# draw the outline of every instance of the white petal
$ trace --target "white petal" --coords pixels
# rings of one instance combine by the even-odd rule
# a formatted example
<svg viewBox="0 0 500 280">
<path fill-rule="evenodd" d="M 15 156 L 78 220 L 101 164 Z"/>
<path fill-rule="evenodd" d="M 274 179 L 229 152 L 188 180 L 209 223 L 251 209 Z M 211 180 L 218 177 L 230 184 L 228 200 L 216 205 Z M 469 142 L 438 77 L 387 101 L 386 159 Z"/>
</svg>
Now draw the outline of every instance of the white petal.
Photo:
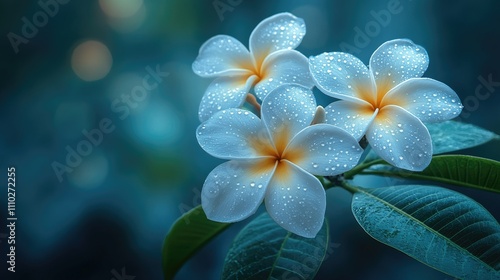
<svg viewBox="0 0 500 280">
<path fill-rule="evenodd" d="M 361 105 L 353 102 L 340 100 L 331 103 L 325 108 L 326 114 L 326 123 L 337 126 L 347 131 L 355 138 L 359 141 L 364 136 L 368 127 L 372 122 L 376 115 L 376 113 L 372 106 L 365 104 Z"/>
<path fill-rule="evenodd" d="M 333 97 L 345 100 L 350 100 L 358 103 L 360 99 L 372 103 L 376 96 L 375 89 L 366 65 L 353 55 L 347 53 L 337 52 L 325 53 L 320 55 L 309 57 L 309 63 L 310 71 L 316 84 L 321 91 L 326 94 Z"/>
<path fill-rule="evenodd" d="M 196 136 L 201 147 L 212 156 L 224 159 L 243 159 L 256 158 L 266 156 L 263 152 L 267 151 L 272 145 L 266 130 L 259 118 L 249 111 L 240 109 L 229 109 L 218 112 L 207 121 L 201 124 L 197 129 Z"/>
<path fill-rule="evenodd" d="M 340 174 L 349 170 L 356 166 L 363 152 L 356 139 L 343 129 L 327 124 L 317 124 L 306 128 L 297 134 L 286 149 L 283 156 L 288 160 L 289 156 L 292 157 L 291 161 L 311 174 L 323 176 L 334 176 Z"/>
<path fill-rule="evenodd" d="M 253 214 L 258 208 L 262 202 L 270 179 L 273 173 L 274 167 L 265 172 L 260 173 L 256 173 L 252 171 L 255 162 L 230 161 L 217 166 L 208 176 L 203 186 L 201 197 L 201 202 L 208 219 L 220 222 L 235 222 L 243 220 Z"/>
<path fill-rule="evenodd" d="M 422 47 L 415 44 L 410 40 L 406 39 L 397 39 L 383 43 L 373 54 L 370 59 L 370 67 L 375 79 L 379 93 L 384 94 L 399 83 L 411 78 L 421 77 L 427 68 L 429 61 L 427 51 Z"/>
<path fill-rule="evenodd" d="M 432 145 L 430 135 L 427 129 L 421 121 L 416 117 L 402 108 L 394 105 L 388 105 L 381 109 L 366 134 L 368 141 L 373 149 L 380 157 L 396 167 L 413 171 L 420 171 L 426 168 L 430 163 L 432 156 Z"/>
<path fill-rule="evenodd" d="M 273 140 L 278 151 L 283 151 L 286 146 L 293 137 L 300 131 L 311 124 L 315 114 L 316 108 L 316 103 L 313 94 L 311 90 L 297 85 L 289 85 L 279 87 L 270 93 L 263 101 L 261 111 L 261 117 Z"/>
<path fill-rule="evenodd" d="M 253 71 L 253 63 L 252 58 L 248 50 L 237 40 L 231 36 L 223 35 L 218 35 L 211 38 L 204 43 L 199 50 L 199 54 L 192 66 L 194 72 L 198 75 L 204 77 L 211 77 L 225 75 L 247 75 Z"/>
<path fill-rule="evenodd" d="M 250 52 L 253 54 L 256 65 L 260 65 L 267 55 L 275 51 L 286 49 L 295 49 L 300 43 L 306 32 L 306 27 L 303 19 L 296 17 L 289 13 L 280 13 L 265 19 L 259 23 L 253 31 L 250 37 Z"/>
<path fill-rule="evenodd" d="M 199 108 L 199 118 L 201 122 L 208 120 L 211 116 L 217 112 L 225 109 L 242 107 L 246 96 L 257 77 L 253 75 L 249 77 L 242 76 L 220 77 L 215 79 L 208 87 L 201 101 Z"/>
<path fill-rule="evenodd" d="M 310 89 L 315 85 L 310 74 L 308 62 L 307 58 L 299 52 L 294 50 L 282 50 L 273 53 L 266 58 L 262 66 L 262 71 L 263 75 L 260 81 L 256 84 L 254 89 L 255 93 L 261 100 L 265 98 L 268 93 L 281 85 L 288 84 L 296 84 L 301 85 Z"/>
<path fill-rule="evenodd" d="M 400 84 L 386 94 L 381 104 L 392 104 L 400 106 L 417 117 L 423 122 L 438 122 L 451 119 L 458 116 L 461 113 L 462 105 L 458 96 L 452 89 L 442 82 L 427 78 L 412 78 Z"/>
<path fill-rule="evenodd" d="M 326 197 L 325 192 L 319 180 L 299 167 L 283 159 L 278 167 L 269 185 L 265 198 L 265 205 L 270 216 L 281 226 L 287 230 L 298 235 L 309 238 L 315 237 L 323 224 L 326 206 Z"/>
</svg>

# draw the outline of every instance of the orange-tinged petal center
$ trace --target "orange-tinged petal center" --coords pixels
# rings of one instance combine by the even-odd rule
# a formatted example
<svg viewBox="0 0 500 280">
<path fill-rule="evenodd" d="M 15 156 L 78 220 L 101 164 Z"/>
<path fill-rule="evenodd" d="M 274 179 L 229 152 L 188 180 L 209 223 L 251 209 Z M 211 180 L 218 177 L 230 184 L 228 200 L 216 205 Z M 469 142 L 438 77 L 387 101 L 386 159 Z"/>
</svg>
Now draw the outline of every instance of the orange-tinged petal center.
<svg viewBox="0 0 500 280">
<path fill-rule="evenodd" d="M 283 124 L 281 127 L 277 128 L 275 132 L 274 133 L 274 143 L 277 153 L 278 154 L 280 158 L 285 150 L 286 147 L 291 139 L 290 131 L 287 125 Z"/>
<path fill-rule="evenodd" d="M 277 163 L 276 159 L 273 157 L 267 157 L 260 160 L 253 165 L 250 171 L 251 172 L 253 176 L 257 176 L 260 174 L 267 173 L 271 172 L 276 165 Z"/>
<path fill-rule="evenodd" d="M 386 105 L 390 105 L 385 103 L 388 103 L 386 102 L 382 102 L 384 98 L 388 91 L 392 89 L 392 84 L 387 78 L 378 84 L 377 84 L 377 108 L 381 108 L 380 109 Z"/>
<path fill-rule="evenodd" d="M 253 85 L 257 84 L 260 81 L 264 79 L 267 75 L 268 74 L 266 70 L 263 66 L 263 61 L 265 60 L 266 56 L 260 56 L 255 58 L 255 62 L 251 60 L 249 61 L 245 60 L 238 63 L 237 67 L 242 69 L 246 69 L 252 72 L 247 77 L 254 75 L 258 76 L 256 77 L 258 78 L 254 81 Z"/>
<path fill-rule="evenodd" d="M 288 163 L 285 161 L 298 162 L 304 157 L 306 153 L 304 149 L 300 147 L 296 147 L 292 149 L 286 147 L 291 139 L 290 131 L 286 125 L 283 125 L 274 131 L 274 143 L 267 137 L 263 135 L 252 137 L 249 142 L 251 146 L 256 152 L 259 155 L 265 157 L 253 166 L 252 171 L 255 174 L 268 172 L 276 166 L 275 175 L 283 178 L 288 177 L 289 172 Z"/>
<path fill-rule="evenodd" d="M 374 97 L 376 97 L 374 95 L 371 87 L 363 86 L 357 86 L 356 89 L 357 97 L 369 103 L 374 107 L 376 107 L 377 102 L 376 101 Z"/>
<path fill-rule="evenodd" d="M 267 135 L 257 135 L 255 136 L 251 136 L 249 140 L 249 144 L 257 154 L 257 155 L 262 156 L 267 156 L 274 157 L 278 156 L 278 153 L 273 145 Z M 266 134 L 263 131 L 258 134 Z"/>
<path fill-rule="evenodd" d="M 372 113 L 376 108 L 380 109 L 386 105 L 391 104 L 384 99 L 384 98 L 388 91 L 392 89 L 392 85 L 389 79 L 383 79 L 379 81 L 378 80 L 376 92 L 374 95 L 371 88 L 364 86 L 356 87 L 356 91 L 359 98 L 371 104 L 372 108 Z"/>
</svg>

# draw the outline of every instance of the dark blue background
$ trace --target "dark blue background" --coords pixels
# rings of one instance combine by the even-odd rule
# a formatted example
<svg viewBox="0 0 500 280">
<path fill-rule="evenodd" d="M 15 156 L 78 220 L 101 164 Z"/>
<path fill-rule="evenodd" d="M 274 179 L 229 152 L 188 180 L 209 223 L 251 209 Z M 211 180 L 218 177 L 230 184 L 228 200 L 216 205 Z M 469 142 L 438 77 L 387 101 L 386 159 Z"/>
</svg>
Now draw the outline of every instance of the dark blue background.
<svg viewBox="0 0 500 280">
<path fill-rule="evenodd" d="M 204 41 L 217 34 L 229 34 L 247 45 L 250 33 L 261 20 L 276 13 L 287 11 L 305 19 L 308 33 L 298 50 L 309 56 L 328 51 L 340 51 L 342 42 L 353 45 L 357 28 L 363 30 L 375 20 L 373 14 L 385 9 L 392 0 L 365 1 L 284 1 L 220 1 L 237 5 L 219 16 L 212 1 L 177 0 L 164 1 L 144 0 L 142 23 L 134 30 L 125 32 L 115 29 L 97 1 L 73 1 L 61 6 L 57 14 L 15 53 L 7 37 L 8 32 L 21 33 L 22 17 L 31 18 L 40 8 L 36 1 L 5 0 L 0 3 L 0 48 L 0 161 L 6 182 L 7 166 L 15 166 L 17 179 L 17 270 L 16 279 L 111 279 L 124 268 L 127 274 L 140 279 L 161 279 L 161 244 L 173 221 L 185 211 L 199 204 L 199 192 L 207 174 L 221 161 L 210 157 L 199 148 L 194 132 L 198 124 L 197 113 L 199 101 L 210 81 L 192 74 L 191 65 Z M 425 1 L 399 0 L 401 13 L 393 14 L 385 26 L 372 30 L 367 43 L 354 54 L 367 63 L 372 52 L 383 42 L 397 38 L 409 38 L 426 48 L 430 57 L 430 65 L 425 75 L 446 83 L 467 103 L 462 119 L 500 134 L 500 119 L 498 114 L 500 86 L 482 101 L 474 97 L 481 77 L 500 81 L 500 17 L 500 2 L 491 0 Z M 317 275 L 322 279 L 452 279 L 394 250 L 369 238 L 356 223 L 350 212 L 350 196 L 345 190 L 328 190 L 328 217 L 335 248 Z M 77 44 L 89 39 L 98 40 L 107 46 L 113 58 L 111 70 L 103 79 L 91 82 L 81 80 L 71 69 L 71 55 Z M 219 236 L 189 262 L 178 275 L 178 279 L 218 279 L 227 248 L 244 221 Z M 64 163 L 68 146 L 75 148 L 84 138 L 82 131 L 97 128 L 102 118 L 109 118 L 115 126 L 72 173 L 64 174 L 62 183 L 55 174 L 52 165 L 54 161 Z M 131 114 L 122 120 L 112 109 L 112 102 L 122 94 L 129 94 L 147 72 L 145 68 L 158 66 L 170 73 Z M 479 201 L 499 220 L 498 195 L 455 188 Z M 498 141 L 461 152 L 500 160 Z M 6 239 L 1 239 L 0 275 L 14 276 L 6 273 Z M 0 194 L 2 225 L 6 214 L 6 184 Z M 326 105 L 330 99 L 318 94 L 318 103 Z M 386 184 L 384 180 L 369 180 L 370 185 Z M 7 232 L 3 225 L 0 234 Z"/>
</svg>

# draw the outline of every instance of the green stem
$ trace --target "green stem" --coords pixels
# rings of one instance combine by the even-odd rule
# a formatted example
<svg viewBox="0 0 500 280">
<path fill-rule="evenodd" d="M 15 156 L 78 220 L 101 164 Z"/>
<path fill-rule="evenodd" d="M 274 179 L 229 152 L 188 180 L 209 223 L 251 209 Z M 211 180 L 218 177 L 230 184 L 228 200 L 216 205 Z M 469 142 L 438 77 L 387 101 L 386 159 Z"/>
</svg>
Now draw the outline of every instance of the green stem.
<svg viewBox="0 0 500 280">
<path fill-rule="evenodd" d="M 385 162 L 385 161 L 381 159 L 377 159 L 372 161 L 360 164 L 349 171 L 345 172 L 344 174 L 344 178 L 348 180 L 353 178 L 355 175 L 359 174 L 365 170 L 366 169 L 372 166 L 377 164 L 381 164 Z"/>
<path fill-rule="evenodd" d="M 355 167 L 349 171 L 339 175 L 328 178 L 328 176 L 315 176 L 319 179 L 325 190 L 327 190 L 336 186 L 343 186 L 341 187 L 350 186 L 344 181 L 353 179 L 354 175 L 360 174 L 366 169 L 374 165 L 384 163 L 385 161 L 381 159 L 377 159 L 372 161 L 362 163 Z"/>
<path fill-rule="evenodd" d="M 344 181 L 341 183 L 341 187 L 348 191 L 352 194 L 355 194 L 353 193 L 359 192 L 359 188 L 351 185 L 346 181 Z"/>
<path fill-rule="evenodd" d="M 335 184 L 334 183 L 323 176 L 316 176 L 319 180 L 323 186 L 325 190 L 325 191 L 335 186 Z"/>
</svg>

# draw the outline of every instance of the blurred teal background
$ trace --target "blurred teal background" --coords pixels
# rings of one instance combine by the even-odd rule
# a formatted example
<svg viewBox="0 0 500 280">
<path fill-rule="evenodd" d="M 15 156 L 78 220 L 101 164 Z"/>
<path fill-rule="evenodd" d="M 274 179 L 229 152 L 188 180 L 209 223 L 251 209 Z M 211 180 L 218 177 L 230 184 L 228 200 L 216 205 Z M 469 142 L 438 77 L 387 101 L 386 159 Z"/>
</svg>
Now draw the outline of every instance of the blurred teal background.
<svg viewBox="0 0 500 280">
<path fill-rule="evenodd" d="M 485 80 L 500 81 L 500 2 L 491 0 L 463 1 L 360 0 L 354 1 L 281 1 L 222 0 L 218 1 L 168 0 L 18 1 L 6 0 L 1 2 L 0 82 L 0 161 L 5 183 L 9 165 L 16 168 L 17 272 L 6 274 L 6 227 L 0 228 L 1 256 L 1 279 L 115 279 L 124 272 L 139 279 L 161 279 L 161 244 L 175 218 L 200 203 L 200 189 L 207 174 L 221 161 L 210 157 L 199 148 L 194 132 L 199 123 L 197 115 L 199 101 L 210 81 L 196 76 L 191 70 L 191 65 L 204 41 L 217 34 L 229 34 L 247 45 L 250 33 L 261 20 L 276 13 L 287 11 L 305 19 L 307 34 L 298 50 L 309 56 L 328 51 L 340 51 L 348 45 L 356 47 L 352 52 L 367 63 L 372 52 L 383 42 L 397 38 L 408 38 L 425 47 L 430 55 L 430 65 L 425 75 L 446 83 L 458 93 L 465 105 L 461 119 L 500 134 L 500 119 L 498 114 L 500 86 L 483 87 L 477 96 L 476 89 Z M 328 216 L 334 250 L 320 270 L 318 279 L 452 279 L 394 250 L 369 238 L 356 223 L 350 212 L 349 193 L 334 188 L 328 192 Z M 220 235 L 189 262 L 178 274 L 178 279 L 218 279 L 229 243 L 246 222 L 242 222 Z M 481 202 L 498 220 L 500 216 L 499 195 L 454 188 Z M 500 150 L 497 142 L 462 152 L 500 160 Z M 94 134 L 97 145 L 85 146 L 86 136 L 81 131 L 99 129 L 103 119 L 113 130 L 99 137 Z M 70 151 L 80 148 L 87 155 L 74 160 L 75 168 L 60 169 Z M 158 85 L 152 90 L 140 91 L 144 77 L 157 69 L 162 73 L 149 81 Z M 0 193 L 2 226 L 7 209 L 7 186 Z M 380 21 L 377 15 L 389 8 L 399 11 Z M 43 2 L 59 3 L 48 8 L 52 15 L 43 16 Z M 325 105 L 332 100 L 316 92 L 318 103 Z M 373 186 L 392 182 L 370 179 Z M 124 101 L 134 92 L 140 100 Z M 23 27 L 26 23 L 23 17 L 35 27 Z M 53 170 L 58 165 L 59 175 Z"/>
</svg>

